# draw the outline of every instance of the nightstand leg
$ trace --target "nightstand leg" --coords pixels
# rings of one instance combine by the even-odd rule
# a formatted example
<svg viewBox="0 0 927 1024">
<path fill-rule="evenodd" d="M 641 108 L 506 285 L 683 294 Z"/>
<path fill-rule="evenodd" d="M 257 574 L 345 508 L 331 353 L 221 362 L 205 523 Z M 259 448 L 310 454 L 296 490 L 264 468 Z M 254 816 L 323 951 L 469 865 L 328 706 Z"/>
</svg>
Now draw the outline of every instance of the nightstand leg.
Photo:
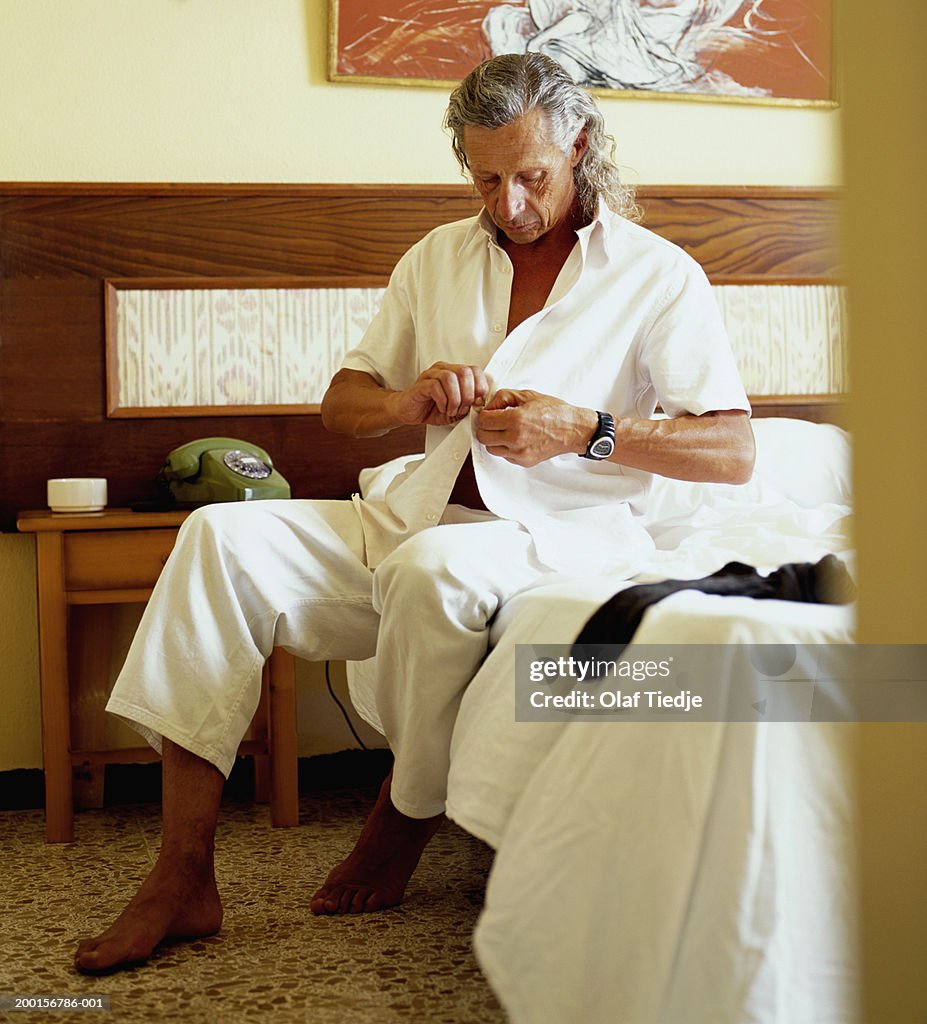
<svg viewBox="0 0 927 1024">
<path fill-rule="evenodd" d="M 262 744 L 269 750 L 268 727 L 268 717 L 270 664 L 268 659 L 263 668 L 261 687 L 261 698 L 250 727 L 250 738 Z M 270 796 L 270 757 L 266 754 L 255 754 L 253 758 L 254 774 L 254 800 L 259 803 L 268 803 Z"/>
<path fill-rule="evenodd" d="M 69 610 L 69 688 L 71 712 L 71 736 L 73 749 L 79 751 L 101 751 L 106 749 L 106 717 L 105 706 L 110 688 L 109 674 L 113 635 L 113 605 L 72 605 Z M 104 806 L 105 765 L 91 758 L 79 766 L 72 766 L 73 800 L 75 808 L 100 808 Z"/>
<path fill-rule="evenodd" d="M 50 532 L 37 534 L 38 603 L 43 749 L 45 780 L 46 832 L 48 842 L 70 842 L 74 840 L 72 779 L 70 756 L 70 716 L 67 649 L 67 607 L 64 589 L 63 540 L 61 533 Z"/>
<path fill-rule="evenodd" d="M 299 824 L 297 727 L 294 656 L 280 648 L 274 648 L 269 661 L 269 716 L 271 775 L 271 823 L 277 827 L 295 826 Z"/>
</svg>

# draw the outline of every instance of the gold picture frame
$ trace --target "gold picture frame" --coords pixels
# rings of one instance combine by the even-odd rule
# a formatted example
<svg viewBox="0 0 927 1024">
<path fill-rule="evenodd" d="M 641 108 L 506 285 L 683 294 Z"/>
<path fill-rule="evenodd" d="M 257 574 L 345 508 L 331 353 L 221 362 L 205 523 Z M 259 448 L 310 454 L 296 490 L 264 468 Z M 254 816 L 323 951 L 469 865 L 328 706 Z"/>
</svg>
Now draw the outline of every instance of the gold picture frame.
<svg viewBox="0 0 927 1024">
<path fill-rule="evenodd" d="M 837 104 L 833 55 L 832 0 L 534 0 L 501 3 L 494 0 L 330 0 L 329 80 L 343 82 L 452 87 L 481 61 L 496 53 L 540 50 L 561 62 L 578 82 L 598 95 L 835 108 Z"/>
</svg>

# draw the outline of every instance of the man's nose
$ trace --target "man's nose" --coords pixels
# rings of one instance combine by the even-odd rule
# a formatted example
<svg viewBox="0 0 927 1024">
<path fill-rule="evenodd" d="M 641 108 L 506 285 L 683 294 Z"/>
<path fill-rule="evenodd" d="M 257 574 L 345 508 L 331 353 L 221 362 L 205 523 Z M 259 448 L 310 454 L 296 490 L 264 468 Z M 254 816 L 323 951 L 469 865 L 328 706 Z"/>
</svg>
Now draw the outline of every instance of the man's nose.
<svg viewBox="0 0 927 1024">
<path fill-rule="evenodd" d="M 499 212 L 504 220 L 510 222 L 516 219 L 524 209 L 524 190 L 520 185 L 513 183 L 503 183 L 500 188 L 499 203 Z"/>
</svg>

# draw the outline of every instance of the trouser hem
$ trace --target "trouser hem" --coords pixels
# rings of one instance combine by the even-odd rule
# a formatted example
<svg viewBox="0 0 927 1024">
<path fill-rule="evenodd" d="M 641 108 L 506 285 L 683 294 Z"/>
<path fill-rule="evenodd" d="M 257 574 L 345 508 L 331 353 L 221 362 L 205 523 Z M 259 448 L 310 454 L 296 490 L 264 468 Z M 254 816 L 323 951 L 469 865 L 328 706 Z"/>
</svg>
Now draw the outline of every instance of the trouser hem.
<svg viewBox="0 0 927 1024">
<path fill-rule="evenodd" d="M 203 743 L 183 732 L 172 723 L 149 711 L 118 698 L 111 697 L 106 706 L 106 710 L 124 721 L 144 738 L 159 754 L 163 754 L 163 738 L 167 739 L 211 764 L 219 770 L 227 780 L 235 762 L 235 755 L 230 756 L 225 752 Z"/>
<path fill-rule="evenodd" d="M 426 802 L 418 801 L 419 802 L 409 801 L 398 795 L 395 783 L 392 784 L 390 793 L 391 801 L 398 811 L 408 817 L 416 819 L 426 819 L 445 813 L 445 804 L 444 800 Z"/>
</svg>

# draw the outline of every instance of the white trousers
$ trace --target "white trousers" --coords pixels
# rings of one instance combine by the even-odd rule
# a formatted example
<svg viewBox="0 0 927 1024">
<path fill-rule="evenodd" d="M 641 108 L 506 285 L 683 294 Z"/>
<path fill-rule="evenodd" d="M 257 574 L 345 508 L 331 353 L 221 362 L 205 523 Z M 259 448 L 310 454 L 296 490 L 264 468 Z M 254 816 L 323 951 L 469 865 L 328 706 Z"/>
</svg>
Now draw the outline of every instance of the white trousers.
<svg viewBox="0 0 927 1024">
<path fill-rule="evenodd" d="M 451 737 L 461 696 L 487 652 L 490 622 L 503 601 L 550 570 L 537 561 L 529 535 L 517 524 L 451 505 L 442 523 L 406 540 L 373 571 L 366 566 L 364 537 L 358 513 L 350 501 L 290 501 L 217 504 L 198 509 L 187 519 L 148 604 L 106 709 L 131 723 L 158 751 L 164 736 L 228 773 L 259 701 L 261 668 L 275 645 L 308 660 L 377 658 L 376 708 L 395 759 L 392 794 L 397 809 L 413 817 L 429 817 L 444 810 Z"/>
</svg>

